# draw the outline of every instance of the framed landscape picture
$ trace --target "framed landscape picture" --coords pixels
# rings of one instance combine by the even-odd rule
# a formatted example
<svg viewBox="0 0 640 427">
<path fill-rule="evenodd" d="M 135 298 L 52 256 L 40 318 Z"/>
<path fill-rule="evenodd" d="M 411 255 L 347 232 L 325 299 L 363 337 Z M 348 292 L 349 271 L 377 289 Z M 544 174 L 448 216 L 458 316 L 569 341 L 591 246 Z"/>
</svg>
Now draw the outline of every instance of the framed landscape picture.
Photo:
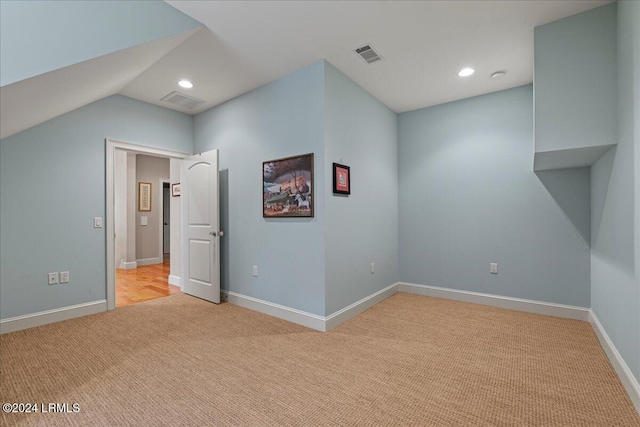
<svg viewBox="0 0 640 427">
<path fill-rule="evenodd" d="M 313 178 L 313 166 L 314 160 L 313 153 L 301 155 L 263 162 L 262 172 L 263 176 L 263 217 L 267 218 L 280 217 L 314 217 Z"/>
<path fill-rule="evenodd" d="M 333 193 L 341 194 L 350 195 L 350 167 L 341 164 L 333 163 Z"/>
</svg>

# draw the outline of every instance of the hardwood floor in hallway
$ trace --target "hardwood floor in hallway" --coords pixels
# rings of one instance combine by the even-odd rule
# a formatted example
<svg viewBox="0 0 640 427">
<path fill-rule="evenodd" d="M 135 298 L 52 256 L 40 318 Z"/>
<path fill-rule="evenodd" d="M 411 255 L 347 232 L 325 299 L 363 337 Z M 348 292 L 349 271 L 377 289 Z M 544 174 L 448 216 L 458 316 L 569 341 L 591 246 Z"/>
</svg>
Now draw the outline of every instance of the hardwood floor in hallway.
<svg viewBox="0 0 640 427">
<path fill-rule="evenodd" d="M 168 255 L 165 255 L 163 263 L 139 267 L 131 270 L 116 269 L 116 307 L 121 307 L 170 295 L 181 292 L 179 287 L 168 284 L 168 277 L 170 273 L 170 259 Z"/>
</svg>

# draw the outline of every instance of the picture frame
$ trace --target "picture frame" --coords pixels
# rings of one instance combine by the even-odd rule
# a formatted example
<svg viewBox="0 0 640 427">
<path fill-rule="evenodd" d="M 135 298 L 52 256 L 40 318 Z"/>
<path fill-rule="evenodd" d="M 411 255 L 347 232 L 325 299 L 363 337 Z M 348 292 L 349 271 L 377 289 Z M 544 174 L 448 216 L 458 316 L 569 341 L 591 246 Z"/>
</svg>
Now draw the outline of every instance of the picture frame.
<svg viewBox="0 0 640 427">
<path fill-rule="evenodd" d="M 152 184 L 148 182 L 138 182 L 138 210 L 142 212 L 150 212 L 152 204 Z"/>
<path fill-rule="evenodd" d="M 175 183 L 171 185 L 172 198 L 173 197 L 179 197 L 180 195 L 180 183 Z"/>
<path fill-rule="evenodd" d="M 263 218 L 314 218 L 314 175 L 313 171 L 314 161 L 314 153 L 300 155 L 266 161 L 262 165 L 262 170 Z"/>
<path fill-rule="evenodd" d="M 336 163 L 333 163 L 333 193 L 338 194 L 346 195 L 350 195 L 351 191 L 350 178 L 350 167 L 348 166 Z"/>
</svg>

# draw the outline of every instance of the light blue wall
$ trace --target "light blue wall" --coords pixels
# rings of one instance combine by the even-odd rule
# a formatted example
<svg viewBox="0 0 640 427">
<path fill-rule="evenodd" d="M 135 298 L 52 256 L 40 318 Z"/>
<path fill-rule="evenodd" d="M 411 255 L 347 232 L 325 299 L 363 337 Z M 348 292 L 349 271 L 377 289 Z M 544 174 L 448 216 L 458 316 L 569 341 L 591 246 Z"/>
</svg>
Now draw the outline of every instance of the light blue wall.
<svg viewBox="0 0 640 427">
<path fill-rule="evenodd" d="M 399 120 L 399 250 L 401 281 L 586 307 L 590 306 L 589 249 L 572 223 L 532 170 L 533 145 L 533 91 L 531 85 L 401 114 Z M 499 275 L 489 274 L 490 262 L 499 262 Z"/>
<path fill-rule="evenodd" d="M 192 152 L 193 136 L 193 120 L 191 116 L 116 95 L 86 106 L 0 141 L 0 192 L 2 201 L 0 205 L 0 315 L 3 319 L 102 299 L 106 298 L 106 281 L 105 228 L 93 229 L 93 218 L 97 216 L 105 217 L 105 137 L 186 152 Z M 70 284 L 48 286 L 47 272 L 70 271 Z"/>
<path fill-rule="evenodd" d="M 535 146 L 535 152 L 551 151 L 614 144 L 616 139 L 616 7 L 615 3 L 534 28 Z"/>
<path fill-rule="evenodd" d="M 331 314 L 377 291 L 398 281 L 398 176 L 397 115 L 330 64 L 325 63 L 325 195 L 325 214 L 326 304 L 326 315 Z M 351 167 L 352 191 L 351 196 L 333 195 L 333 162 L 345 164 Z M 370 274 L 370 265 L 375 262 L 375 274 Z"/>
<path fill-rule="evenodd" d="M 224 289 L 319 315 L 325 314 L 324 234 L 325 230 L 324 203 L 325 199 L 323 106 L 324 102 L 324 62 L 318 62 L 301 70 L 200 114 L 195 117 L 195 153 L 219 148 L 221 176 L 221 226 L 226 234 L 222 240 L 221 281 Z M 315 219 L 266 219 L 262 217 L 262 161 L 311 152 L 315 154 L 314 181 Z M 259 277 L 252 277 L 252 265 L 258 265 Z"/>
<path fill-rule="evenodd" d="M 640 168 L 637 152 L 640 148 L 640 2 L 623 1 L 618 3 L 618 73 L 617 78 L 618 116 L 617 121 L 618 143 L 616 148 L 611 150 L 592 167 L 592 250 L 591 268 L 592 282 L 592 308 L 609 336 L 637 379 L 640 379 L 640 273 L 638 225 L 640 214 L 638 195 Z"/>
<path fill-rule="evenodd" d="M 83 61 L 157 39 L 176 34 L 202 26 L 203 25 L 162 1 L 4 1 L 0 2 L 0 87 Z"/>
<path fill-rule="evenodd" d="M 591 235 L 591 197 L 590 174 L 591 169 L 588 167 L 559 169 L 540 171 L 535 172 L 537 176 L 579 234 L 584 241 L 586 245 L 590 247 Z"/>
</svg>

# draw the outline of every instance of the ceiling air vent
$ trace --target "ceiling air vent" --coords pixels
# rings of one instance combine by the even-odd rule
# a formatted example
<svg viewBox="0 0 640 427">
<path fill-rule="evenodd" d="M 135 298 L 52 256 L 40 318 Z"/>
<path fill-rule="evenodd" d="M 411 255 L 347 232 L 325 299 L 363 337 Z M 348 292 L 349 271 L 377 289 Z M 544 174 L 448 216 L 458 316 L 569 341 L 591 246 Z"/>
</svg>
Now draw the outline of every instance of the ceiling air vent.
<svg viewBox="0 0 640 427">
<path fill-rule="evenodd" d="M 196 98 L 185 95 L 176 91 L 173 91 L 160 100 L 177 106 L 192 110 L 206 103 L 207 102 Z"/>
<path fill-rule="evenodd" d="M 369 64 L 379 61 L 383 59 L 370 45 L 366 45 L 359 48 L 355 49 L 355 53 L 359 55 L 363 60 Z"/>
</svg>

